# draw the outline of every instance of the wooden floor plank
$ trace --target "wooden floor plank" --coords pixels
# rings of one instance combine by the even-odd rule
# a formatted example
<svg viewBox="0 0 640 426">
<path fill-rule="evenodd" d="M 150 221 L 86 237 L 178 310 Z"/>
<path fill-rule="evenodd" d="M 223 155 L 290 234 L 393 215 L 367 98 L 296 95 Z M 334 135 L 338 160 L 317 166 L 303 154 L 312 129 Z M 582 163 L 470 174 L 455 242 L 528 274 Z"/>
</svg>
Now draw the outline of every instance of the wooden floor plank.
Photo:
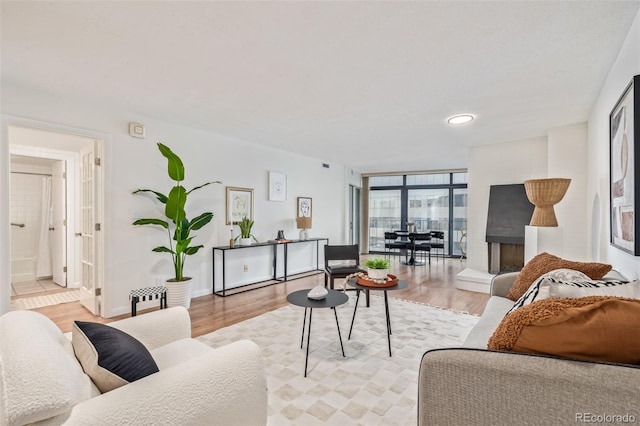
<svg viewBox="0 0 640 426">
<path fill-rule="evenodd" d="M 189 311 L 192 322 L 192 336 L 199 336 L 279 308 L 286 305 L 286 294 L 301 289 L 310 288 L 324 282 L 322 274 L 312 276 L 271 286 L 223 298 L 215 295 L 210 295 L 194 298 Z M 400 264 L 397 258 L 393 260 L 393 271 L 400 279 L 407 280 L 409 285 L 407 289 L 395 291 L 388 294 L 393 297 L 450 309 L 480 315 L 490 297 L 486 294 L 460 290 L 455 287 L 455 275 L 465 267 L 465 262 L 457 259 L 443 259 L 432 259 L 431 265 L 413 267 Z M 77 302 L 63 304 L 35 309 L 52 319 L 64 332 L 70 331 L 74 320 L 108 322 L 129 317 L 129 314 L 107 319 L 95 317 Z M 142 314 L 159 308 L 138 312 Z"/>
</svg>

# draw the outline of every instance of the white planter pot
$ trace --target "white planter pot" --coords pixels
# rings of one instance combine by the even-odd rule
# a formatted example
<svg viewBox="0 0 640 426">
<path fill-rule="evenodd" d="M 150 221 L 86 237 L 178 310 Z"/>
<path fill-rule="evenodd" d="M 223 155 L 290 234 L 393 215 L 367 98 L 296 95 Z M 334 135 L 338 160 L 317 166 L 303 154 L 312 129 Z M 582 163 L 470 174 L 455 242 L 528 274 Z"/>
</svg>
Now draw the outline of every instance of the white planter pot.
<svg viewBox="0 0 640 426">
<path fill-rule="evenodd" d="M 244 246 L 250 246 L 252 243 L 252 239 L 250 238 L 240 238 L 239 241 L 239 245 Z"/>
<path fill-rule="evenodd" d="M 188 309 L 190 308 L 192 289 L 192 278 L 185 277 L 183 281 L 167 280 L 165 284 L 167 295 L 167 307 L 182 306 Z"/>
<path fill-rule="evenodd" d="M 369 278 L 374 279 L 387 279 L 388 269 L 368 269 L 368 274 Z"/>
</svg>

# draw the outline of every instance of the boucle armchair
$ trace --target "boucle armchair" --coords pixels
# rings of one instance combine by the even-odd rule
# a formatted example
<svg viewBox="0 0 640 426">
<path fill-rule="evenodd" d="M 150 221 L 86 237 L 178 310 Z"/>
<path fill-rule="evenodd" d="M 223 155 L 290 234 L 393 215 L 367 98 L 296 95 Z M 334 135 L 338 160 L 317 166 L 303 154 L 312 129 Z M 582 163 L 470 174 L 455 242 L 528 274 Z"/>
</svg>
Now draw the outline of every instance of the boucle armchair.
<svg viewBox="0 0 640 426">
<path fill-rule="evenodd" d="M 574 425 L 578 423 L 634 423 L 640 421 L 640 367 L 631 365 L 561 359 L 556 357 L 486 350 L 487 341 L 506 313 L 514 303 L 505 297 L 518 274 L 511 273 L 495 276 L 491 288 L 491 297 L 483 314 L 462 347 L 433 350 L 424 354 L 420 368 L 418 390 L 418 425 Z"/>
<path fill-rule="evenodd" d="M 75 356 L 71 342 L 54 323 L 41 314 L 30 311 L 18 311 L 7 313 L 0 318 L 0 425 L 40 424 L 97 425 L 170 425 L 235 424 L 252 425 L 265 424 L 267 417 L 267 392 L 263 361 L 259 348 L 251 341 L 239 341 L 215 350 L 190 336 L 190 318 L 185 308 L 170 308 L 108 324 L 133 336 L 147 347 L 159 367 L 159 372 L 102 394 L 83 370 Z"/>
</svg>

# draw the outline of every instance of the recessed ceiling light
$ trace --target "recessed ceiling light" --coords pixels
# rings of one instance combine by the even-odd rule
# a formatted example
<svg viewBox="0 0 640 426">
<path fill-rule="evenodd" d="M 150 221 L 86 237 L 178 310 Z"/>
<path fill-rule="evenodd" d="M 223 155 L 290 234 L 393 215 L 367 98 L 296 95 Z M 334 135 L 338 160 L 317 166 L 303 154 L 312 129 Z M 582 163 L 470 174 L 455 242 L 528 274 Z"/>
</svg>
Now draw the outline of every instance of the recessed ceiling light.
<svg viewBox="0 0 640 426">
<path fill-rule="evenodd" d="M 467 123 L 473 120 L 475 116 L 468 114 L 459 114 L 461 115 L 456 115 L 448 118 L 447 121 L 448 124 L 454 125 Z"/>
</svg>

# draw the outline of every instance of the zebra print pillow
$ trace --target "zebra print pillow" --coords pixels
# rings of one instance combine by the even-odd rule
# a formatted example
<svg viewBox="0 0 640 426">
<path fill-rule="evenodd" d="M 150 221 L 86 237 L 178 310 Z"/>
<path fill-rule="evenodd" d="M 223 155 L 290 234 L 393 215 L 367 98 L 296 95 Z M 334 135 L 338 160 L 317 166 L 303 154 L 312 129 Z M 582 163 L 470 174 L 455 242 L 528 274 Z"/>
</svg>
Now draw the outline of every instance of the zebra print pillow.
<svg viewBox="0 0 640 426">
<path fill-rule="evenodd" d="M 604 281 L 576 280 L 568 281 L 562 280 L 545 275 L 537 280 L 529 289 L 514 305 L 507 313 L 508 314 L 521 307 L 529 304 L 535 301 L 555 297 L 562 297 L 577 298 L 589 296 L 616 296 L 629 298 L 640 299 L 640 281 L 629 282 L 616 280 Z"/>
</svg>

